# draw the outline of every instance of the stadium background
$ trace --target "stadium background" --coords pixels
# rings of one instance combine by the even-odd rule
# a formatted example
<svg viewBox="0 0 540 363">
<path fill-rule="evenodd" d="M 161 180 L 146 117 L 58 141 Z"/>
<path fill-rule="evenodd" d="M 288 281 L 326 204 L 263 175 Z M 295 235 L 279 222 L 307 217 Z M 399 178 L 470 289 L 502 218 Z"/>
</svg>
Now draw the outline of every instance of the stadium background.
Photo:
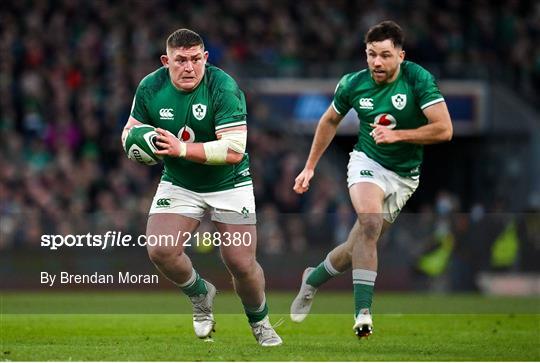
<svg viewBox="0 0 540 363">
<path fill-rule="evenodd" d="M 135 235 L 144 233 L 146 214 L 160 175 L 160 167 L 143 167 L 126 159 L 119 141 L 139 79 L 159 66 L 166 36 L 178 27 L 189 27 L 203 35 L 211 62 L 233 75 L 247 95 L 251 166 L 258 208 L 259 254 L 270 290 L 293 290 L 305 265 L 319 262 L 329 248 L 345 239 L 354 218 L 345 183 L 347 155 L 354 142 L 354 122 L 345 125 L 322 160 L 310 192 L 301 198 L 292 192 L 293 180 L 302 167 L 310 145 L 316 121 L 331 99 L 333 88 L 342 74 L 366 67 L 362 38 L 368 27 L 385 18 L 397 21 L 405 29 L 407 58 L 424 66 L 436 76 L 447 98 L 457 131 L 451 143 L 426 147 L 421 186 L 389 234 L 380 242 L 381 271 L 377 289 L 423 291 L 493 291 L 517 294 L 539 294 L 540 249 L 539 231 L 540 188 L 540 56 L 539 43 L 540 5 L 532 1 L 385 1 L 197 1 L 4 1 L 0 6 L 0 128 L 1 132 L 0 205 L 1 286 L 7 289 L 46 289 L 39 284 L 39 271 L 112 272 L 122 270 L 154 272 L 143 248 L 119 248 L 102 251 L 94 248 L 65 248 L 54 252 L 39 246 L 41 234 L 79 234 L 121 231 Z M 215 249 L 190 249 L 189 253 L 201 273 L 226 290 L 232 288 Z M 351 279 L 347 276 L 331 283 L 334 289 L 349 289 Z M 163 278 L 160 287 L 172 287 Z"/>
</svg>

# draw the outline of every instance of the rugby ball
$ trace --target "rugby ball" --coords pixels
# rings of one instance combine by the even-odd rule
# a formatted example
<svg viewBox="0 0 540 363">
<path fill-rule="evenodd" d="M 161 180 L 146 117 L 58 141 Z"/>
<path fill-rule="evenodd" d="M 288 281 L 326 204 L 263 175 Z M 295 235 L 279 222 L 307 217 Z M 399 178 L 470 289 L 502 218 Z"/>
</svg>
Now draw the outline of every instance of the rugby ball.
<svg viewBox="0 0 540 363">
<path fill-rule="evenodd" d="M 131 128 L 126 138 L 125 145 L 125 150 L 128 158 L 141 164 L 148 165 L 156 165 L 163 157 L 155 154 L 158 149 L 155 143 L 158 135 L 153 126 L 147 125 L 138 125 Z"/>
</svg>

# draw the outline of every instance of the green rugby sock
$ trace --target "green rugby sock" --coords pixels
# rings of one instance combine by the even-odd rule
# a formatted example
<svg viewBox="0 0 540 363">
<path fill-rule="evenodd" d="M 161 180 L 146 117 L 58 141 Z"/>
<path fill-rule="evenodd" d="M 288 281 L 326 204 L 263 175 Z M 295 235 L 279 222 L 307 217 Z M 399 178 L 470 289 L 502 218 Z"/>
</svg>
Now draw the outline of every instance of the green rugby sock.
<svg viewBox="0 0 540 363">
<path fill-rule="evenodd" d="M 329 253 L 323 262 L 322 262 L 311 272 L 306 281 L 306 283 L 316 288 L 317 288 L 330 279 L 335 276 L 340 274 L 341 272 L 337 271 L 332 265 L 329 258 L 330 254 Z"/>
<path fill-rule="evenodd" d="M 355 318 L 361 309 L 367 309 L 371 310 L 374 288 L 375 281 L 377 274 L 375 271 L 366 270 L 362 269 L 353 269 L 353 286 L 354 290 L 355 310 Z"/>
<path fill-rule="evenodd" d="M 190 297 L 195 296 L 207 294 L 208 292 L 206 285 L 204 281 L 197 272 L 193 268 L 191 278 L 183 284 L 179 285 L 181 289 L 186 295 Z"/>
<path fill-rule="evenodd" d="M 255 307 L 255 308 L 244 305 L 244 310 L 250 324 L 256 323 L 264 319 L 268 314 L 269 309 L 265 298 L 264 299 L 262 303 L 259 307 Z"/>
</svg>

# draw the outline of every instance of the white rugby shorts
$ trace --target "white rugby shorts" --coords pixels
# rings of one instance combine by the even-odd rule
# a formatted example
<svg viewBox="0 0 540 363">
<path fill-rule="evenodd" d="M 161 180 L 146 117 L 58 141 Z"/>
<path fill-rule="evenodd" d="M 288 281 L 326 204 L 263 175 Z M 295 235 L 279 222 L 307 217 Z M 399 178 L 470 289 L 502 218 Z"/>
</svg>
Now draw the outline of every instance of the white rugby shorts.
<svg viewBox="0 0 540 363">
<path fill-rule="evenodd" d="M 417 188 L 419 184 L 419 176 L 411 177 L 403 177 L 394 172 L 387 169 L 375 161 L 368 157 L 365 153 L 354 150 L 350 154 L 350 158 L 348 166 L 347 182 L 349 188 L 356 183 L 365 182 L 376 184 L 383 190 L 384 194 L 383 209 L 384 219 L 390 223 L 393 223 L 408 200 Z"/>
<path fill-rule="evenodd" d="M 149 214 L 170 213 L 179 214 L 194 219 L 201 220 L 207 211 L 210 211 L 212 221 L 228 224 L 256 224 L 255 201 L 252 184 L 245 186 L 217 192 L 201 193 L 194 192 L 165 181 L 161 181 L 158 186 L 157 190 L 153 199 Z"/>
</svg>

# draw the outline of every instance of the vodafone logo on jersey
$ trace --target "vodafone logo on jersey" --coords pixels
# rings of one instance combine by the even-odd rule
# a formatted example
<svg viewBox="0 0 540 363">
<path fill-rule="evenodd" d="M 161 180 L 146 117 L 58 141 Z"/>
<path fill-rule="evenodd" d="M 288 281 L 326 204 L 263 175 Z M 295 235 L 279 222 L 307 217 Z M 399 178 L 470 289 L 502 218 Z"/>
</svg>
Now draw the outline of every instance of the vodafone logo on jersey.
<svg viewBox="0 0 540 363">
<path fill-rule="evenodd" d="M 180 140 L 184 142 L 188 142 L 190 143 L 195 141 L 195 135 L 194 131 L 190 127 L 186 125 L 179 130 L 178 135 L 177 135 Z"/>
<path fill-rule="evenodd" d="M 380 114 L 375 117 L 374 121 L 374 125 L 378 125 L 385 126 L 390 129 L 394 129 L 396 126 L 397 122 L 395 118 L 390 114 Z"/>
</svg>

